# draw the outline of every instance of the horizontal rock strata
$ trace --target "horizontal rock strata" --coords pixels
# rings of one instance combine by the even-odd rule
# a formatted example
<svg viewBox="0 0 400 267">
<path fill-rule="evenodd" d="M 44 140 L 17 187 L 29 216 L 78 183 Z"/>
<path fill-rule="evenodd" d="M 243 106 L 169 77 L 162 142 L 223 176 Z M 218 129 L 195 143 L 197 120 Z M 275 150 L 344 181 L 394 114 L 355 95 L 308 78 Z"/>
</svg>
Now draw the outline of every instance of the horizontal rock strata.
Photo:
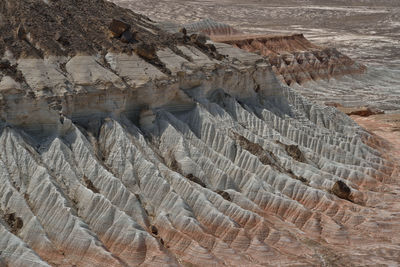
<svg viewBox="0 0 400 267">
<path fill-rule="evenodd" d="M 223 23 L 217 22 L 211 19 L 205 19 L 200 21 L 188 24 L 185 24 L 184 27 L 190 32 L 201 32 L 207 35 L 212 36 L 227 36 L 239 34 L 241 33 L 240 31 L 236 29 L 229 25 Z"/>
<path fill-rule="evenodd" d="M 262 55 L 267 56 L 274 72 L 282 82 L 290 86 L 297 84 L 301 85 L 309 81 L 328 80 L 332 78 L 338 78 L 345 75 L 361 74 L 365 72 L 366 67 L 354 61 L 334 48 L 325 48 L 317 46 L 308 41 L 302 34 L 293 34 L 295 35 L 283 36 L 217 36 L 213 37 L 214 41 L 227 43 L 244 50 Z"/>
<path fill-rule="evenodd" d="M 117 49 L 120 43 L 133 49 L 133 44 L 110 38 L 117 48 L 89 52 L 78 49 L 65 53 L 54 53 L 40 46 L 41 56 L 19 56 L 10 48 L 4 51 L 0 87 L 0 266 L 231 266 L 358 265 L 394 264 L 400 255 L 399 241 L 399 212 L 394 189 L 399 168 L 382 153 L 378 139 L 361 128 L 348 117 L 334 108 L 314 104 L 280 82 L 268 60 L 226 44 L 207 42 L 207 49 L 173 35 L 165 34 L 174 41 L 170 46 L 154 43 L 156 60 L 149 60 L 137 54 Z M 27 1 L 17 1 L 49 8 L 58 7 L 56 1 Z M 149 32 L 160 30 L 126 19 L 133 29 L 137 27 Z M 215 54 L 226 55 L 217 60 Z M 135 13 L 124 11 L 134 18 Z M 110 30 L 105 26 L 102 35 Z"/>
</svg>

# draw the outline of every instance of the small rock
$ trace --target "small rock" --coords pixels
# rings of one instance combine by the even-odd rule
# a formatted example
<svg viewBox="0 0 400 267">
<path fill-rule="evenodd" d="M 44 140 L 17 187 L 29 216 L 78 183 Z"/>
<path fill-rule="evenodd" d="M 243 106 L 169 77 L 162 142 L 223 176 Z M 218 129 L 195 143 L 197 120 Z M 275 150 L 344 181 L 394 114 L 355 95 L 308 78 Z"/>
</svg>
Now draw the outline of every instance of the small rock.
<svg viewBox="0 0 400 267">
<path fill-rule="evenodd" d="M 64 46 L 69 46 L 70 44 L 69 40 L 64 35 L 59 32 L 57 32 L 54 37 L 55 40 Z"/>
<path fill-rule="evenodd" d="M 121 36 L 120 40 L 125 43 L 134 43 L 135 41 L 135 37 L 134 33 L 133 33 L 130 31 L 125 31 Z"/>
<path fill-rule="evenodd" d="M 197 34 L 192 34 L 190 37 L 191 41 L 194 43 L 201 45 L 205 45 L 207 41 L 207 37 L 203 34 L 199 34 L 195 33 Z"/>
<path fill-rule="evenodd" d="M 113 37 L 120 38 L 122 34 L 130 29 L 130 25 L 120 20 L 115 19 L 114 18 L 109 26 L 109 29 L 113 35 Z"/>
<path fill-rule="evenodd" d="M 217 193 L 222 196 L 225 200 L 230 201 L 231 201 L 231 198 L 229 193 L 225 191 L 218 190 Z"/>
<path fill-rule="evenodd" d="M 223 55 L 218 53 L 215 57 L 217 60 L 221 61 L 227 57 Z"/>
<path fill-rule="evenodd" d="M 333 185 L 333 186 L 331 190 L 333 194 L 334 194 L 338 197 L 343 199 L 350 200 L 351 189 L 343 182 L 339 180 Z"/>
<path fill-rule="evenodd" d="M 206 184 L 204 183 L 197 177 L 192 174 L 188 174 L 187 176 L 186 174 L 186 178 L 193 182 L 194 182 L 205 188 L 206 188 Z"/>
<path fill-rule="evenodd" d="M 7 60 L 2 59 L 1 61 L 0 59 L 0 69 L 6 69 L 11 67 L 10 62 Z"/>
<path fill-rule="evenodd" d="M 306 159 L 304 155 L 297 145 L 285 145 L 285 149 L 288 155 L 290 156 L 297 161 L 305 163 L 306 161 Z"/>
<path fill-rule="evenodd" d="M 134 48 L 134 52 L 138 55 L 144 58 L 149 60 L 153 60 L 157 58 L 155 46 L 143 43 L 138 43 Z"/>
<path fill-rule="evenodd" d="M 54 37 L 55 40 L 58 41 L 61 39 L 61 33 L 59 32 L 57 32 Z"/>
<path fill-rule="evenodd" d="M 152 234 L 156 236 L 158 235 L 158 230 L 156 226 L 152 225 L 151 225 L 150 229 Z"/>
<path fill-rule="evenodd" d="M 182 28 L 178 30 L 180 31 L 179 32 L 186 36 L 187 35 L 187 31 L 186 28 Z"/>
<path fill-rule="evenodd" d="M 26 37 L 26 31 L 23 25 L 21 24 L 20 24 L 17 30 L 17 35 L 19 39 L 24 40 Z"/>
<path fill-rule="evenodd" d="M 5 220 L 8 224 L 10 226 L 11 230 L 12 233 L 17 234 L 19 231 L 23 226 L 23 220 L 19 217 L 17 217 L 15 213 L 5 214 Z"/>
</svg>

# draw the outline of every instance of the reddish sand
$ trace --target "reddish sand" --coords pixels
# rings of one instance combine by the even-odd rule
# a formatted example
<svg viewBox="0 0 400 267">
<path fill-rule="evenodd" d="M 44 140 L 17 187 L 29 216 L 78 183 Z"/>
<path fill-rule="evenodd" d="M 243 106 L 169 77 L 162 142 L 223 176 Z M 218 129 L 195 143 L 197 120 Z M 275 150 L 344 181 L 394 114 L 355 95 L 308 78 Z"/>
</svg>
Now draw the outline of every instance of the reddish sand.
<svg viewBox="0 0 400 267">
<path fill-rule="evenodd" d="M 387 153 L 390 153 L 391 158 L 396 161 L 396 160 L 400 161 L 400 114 L 381 114 L 377 115 L 373 115 L 368 117 L 355 116 L 351 116 L 351 118 L 364 128 L 387 141 L 389 150 Z"/>
</svg>

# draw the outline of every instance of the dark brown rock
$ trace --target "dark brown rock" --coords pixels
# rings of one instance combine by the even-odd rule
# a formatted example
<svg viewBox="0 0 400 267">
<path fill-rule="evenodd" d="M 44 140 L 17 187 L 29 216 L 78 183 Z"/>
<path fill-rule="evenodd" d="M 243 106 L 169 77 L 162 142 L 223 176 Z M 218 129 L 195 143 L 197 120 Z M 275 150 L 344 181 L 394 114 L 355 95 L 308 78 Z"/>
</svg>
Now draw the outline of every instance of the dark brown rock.
<svg viewBox="0 0 400 267">
<path fill-rule="evenodd" d="M 333 186 L 331 190 L 333 194 L 334 194 L 338 197 L 343 199 L 350 200 L 351 189 L 343 182 L 339 180 L 333 185 Z"/>
<path fill-rule="evenodd" d="M 185 177 L 191 181 L 196 183 L 203 187 L 206 187 L 206 184 L 205 184 L 197 177 L 192 174 L 189 174 Z"/>
<path fill-rule="evenodd" d="M 99 191 L 94 185 L 91 180 L 90 180 L 85 176 L 84 175 L 83 179 L 85 183 L 87 188 L 91 190 L 92 192 L 96 193 L 100 193 Z"/>
<path fill-rule="evenodd" d="M 152 225 L 151 224 L 150 230 L 153 235 L 157 236 L 158 234 L 158 230 L 156 226 Z"/>
<path fill-rule="evenodd" d="M 214 44 L 207 44 L 207 46 L 211 52 L 217 52 L 217 50 Z"/>
<path fill-rule="evenodd" d="M 225 191 L 218 190 L 217 193 L 222 196 L 225 200 L 230 201 L 231 201 L 231 198 L 229 193 Z"/>
<path fill-rule="evenodd" d="M 130 31 L 125 31 L 121 36 L 120 40 L 125 43 L 134 43 L 135 41 L 135 33 L 133 33 Z"/>
<path fill-rule="evenodd" d="M 185 35 L 187 35 L 187 31 L 186 28 L 182 28 L 178 31 L 184 34 Z"/>
<path fill-rule="evenodd" d="M 348 107 L 350 108 L 342 107 L 337 107 L 340 111 L 350 116 L 353 115 L 355 115 L 359 116 L 366 117 L 373 115 L 384 114 L 384 111 L 378 110 L 380 109 L 365 107 Z"/>
<path fill-rule="evenodd" d="M 156 51 L 155 47 L 152 45 L 144 43 L 138 43 L 134 48 L 134 52 L 138 55 L 144 58 L 149 60 L 153 60 L 157 58 Z"/>
<path fill-rule="evenodd" d="M 130 29 L 130 25 L 120 20 L 114 19 L 113 19 L 109 26 L 109 29 L 113 35 L 113 37 L 117 37 L 117 38 L 121 37 L 122 34 Z"/>
<path fill-rule="evenodd" d="M 15 213 L 5 214 L 5 220 L 10 227 L 12 233 L 17 234 L 19 231 L 23 226 L 23 222 L 21 218 L 16 216 L 16 214 Z"/>
<path fill-rule="evenodd" d="M 17 35 L 20 40 L 24 40 L 26 37 L 26 31 L 23 25 L 22 24 L 20 25 L 19 26 L 17 30 Z"/>
</svg>

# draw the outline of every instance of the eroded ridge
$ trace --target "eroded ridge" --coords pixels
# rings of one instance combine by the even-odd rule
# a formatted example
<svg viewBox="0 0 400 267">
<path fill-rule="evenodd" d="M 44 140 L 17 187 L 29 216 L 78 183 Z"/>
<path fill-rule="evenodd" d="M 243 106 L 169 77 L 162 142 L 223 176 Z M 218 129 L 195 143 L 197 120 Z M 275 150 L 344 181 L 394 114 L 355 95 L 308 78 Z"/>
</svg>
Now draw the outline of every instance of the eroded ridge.
<svg viewBox="0 0 400 267">
<path fill-rule="evenodd" d="M 282 82 L 290 86 L 297 84 L 301 85 L 309 81 L 328 80 L 332 78 L 337 78 L 348 75 L 363 74 L 366 70 L 365 66 L 356 62 L 347 56 L 341 53 L 336 48 L 326 48 L 317 46 L 309 41 L 301 34 L 295 34 L 286 36 L 264 36 L 260 35 L 250 36 L 241 35 L 225 36 L 215 36 L 211 38 L 215 41 L 230 44 L 241 49 L 268 57 L 270 63 L 273 67 L 274 72 Z"/>
<path fill-rule="evenodd" d="M 12 51 L 3 53 L 8 63 L 2 64 L 0 90 L 0 266 L 236 266 L 351 265 L 355 263 L 362 265 L 395 264 L 400 255 L 399 239 L 398 168 L 383 152 L 378 140 L 334 108 L 315 104 L 279 82 L 269 61 L 258 55 L 241 50 L 227 44 L 209 42 L 201 44 L 177 41 L 173 46 L 154 46 L 157 62 L 147 60 L 140 55 L 113 49 L 98 52 L 54 54 L 18 58 Z M 210 52 L 227 55 L 218 60 Z M 48 6 L 55 1 L 42 1 Z"/>
<path fill-rule="evenodd" d="M 200 32 L 209 36 L 228 36 L 240 34 L 242 32 L 227 24 L 221 23 L 208 18 L 208 19 L 201 20 L 197 22 L 186 24 L 183 26 L 190 32 Z"/>
<path fill-rule="evenodd" d="M 160 57 L 176 79 L 162 84 L 164 74 L 148 67 L 144 74 L 140 67 L 132 73 L 130 66 L 149 64 L 141 59 L 121 54 L 111 54 L 105 57 L 111 62 L 109 70 L 100 65 L 90 56 L 73 58 L 69 61 L 94 62 L 84 68 L 104 79 L 88 80 L 84 86 L 105 89 L 63 97 L 30 98 L 22 117 L 20 105 L 11 105 L 16 98 L 27 102 L 22 95 L 5 95 L 4 100 L 9 106 L 2 124 L 0 140 L 1 203 L 1 260 L 9 266 L 111 266 L 164 265 L 175 266 L 188 264 L 203 265 L 250 266 L 336 263 L 346 265 L 356 261 L 366 265 L 393 261 L 399 254 L 399 247 L 386 239 L 399 229 L 396 219 L 399 212 L 392 206 L 390 210 L 381 200 L 392 201 L 395 167 L 379 151 L 365 144 L 374 138 L 334 108 L 315 105 L 277 81 L 268 63 L 261 58 L 224 44 L 215 44 L 219 52 L 233 56 L 222 63 L 212 61 L 198 50 L 188 46 L 179 48 L 190 57 L 198 57 L 196 64 L 182 65 L 187 60 L 167 50 L 158 51 Z M 120 86 L 134 86 L 121 91 L 107 87 L 124 79 Z M 43 113 L 34 110 L 35 106 L 42 106 L 55 111 Z M 79 80 L 87 76 L 78 76 L 67 66 L 71 76 Z M 153 95 L 164 93 L 164 99 L 155 100 Z M 145 91 L 152 89 L 152 96 Z M 71 84 L 82 86 L 71 80 Z"/>
</svg>

